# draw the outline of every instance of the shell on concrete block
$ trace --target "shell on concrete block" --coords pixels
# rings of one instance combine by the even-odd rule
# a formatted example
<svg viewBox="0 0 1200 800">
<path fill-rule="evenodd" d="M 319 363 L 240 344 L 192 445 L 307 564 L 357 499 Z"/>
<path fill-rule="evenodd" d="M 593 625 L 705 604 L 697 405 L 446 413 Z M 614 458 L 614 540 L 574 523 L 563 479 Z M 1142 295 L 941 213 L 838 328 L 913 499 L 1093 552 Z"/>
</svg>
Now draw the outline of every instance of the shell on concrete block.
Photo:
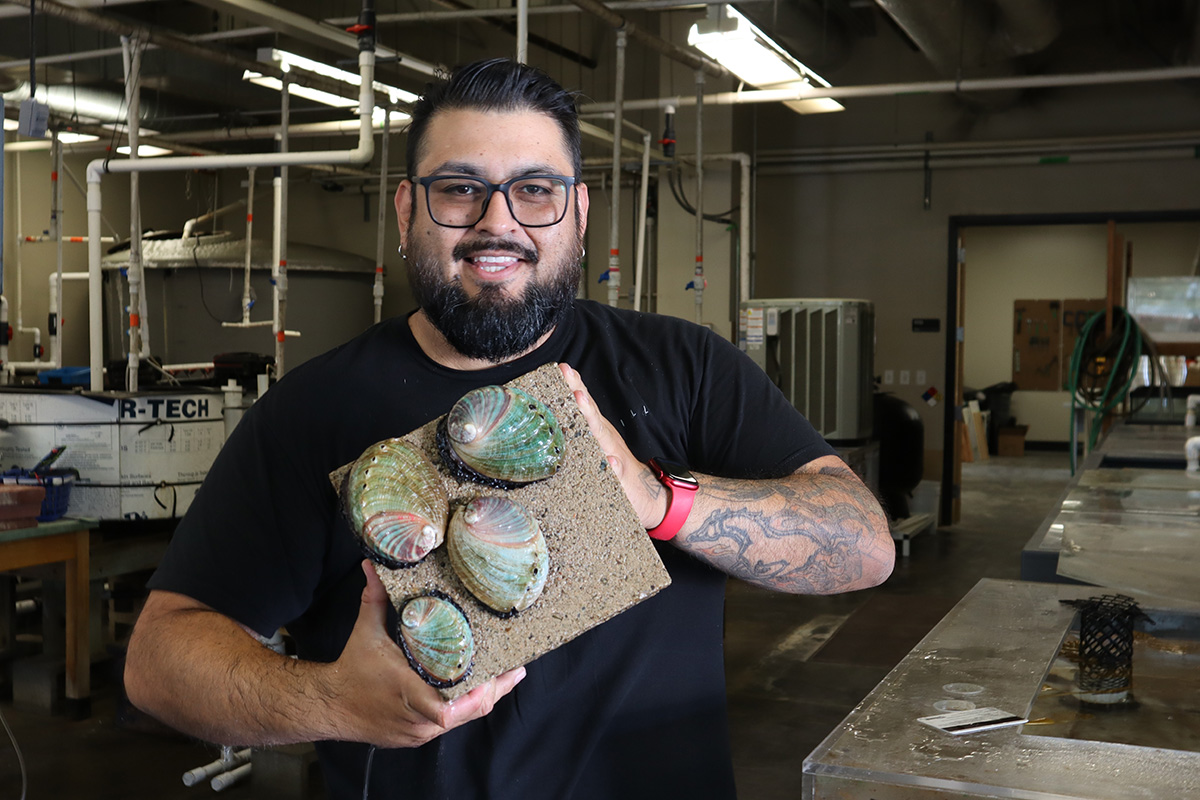
<svg viewBox="0 0 1200 800">
<path fill-rule="evenodd" d="M 343 506 L 355 533 L 369 557 L 375 562 L 392 569 L 414 565 L 443 542 L 449 511 L 448 495 L 433 463 L 421 450 L 403 439 L 393 438 L 376 443 L 367 449 L 352 466 L 347 475 L 343 488 Z"/>
<path fill-rule="evenodd" d="M 466 394 L 455 404 L 439 426 L 437 439 L 439 450 L 448 468 L 461 480 L 472 480 L 500 488 L 508 489 L 550 477 L 557 472 L 565 449 L 565 437 L 561 425 L 547 406 L 521 389 L 498 386 L 486 386 Z"/>
<path fill-rule="evenodd" d="M 474 639 L 469 623 L 461 609 L 450 599 L 438 591 L 410 598 L 399 611 L 397 639 L 411 666 L 427 683 L 437 688 L 446 688 L 456 685 L 469 675 L 474 653 Z"/>
<path fill-rule="evenodd" d="M 538 521 L 523 505 L 507 497 L 477 497 L 456 510 L 451 518 L 446 541 L 448 557 L 454 571 L 470 592 L 488 608 L 500 615 L 511 615 L 530 607 L 543 592 L 549 568 L 548 549 Z"/>
</svg>

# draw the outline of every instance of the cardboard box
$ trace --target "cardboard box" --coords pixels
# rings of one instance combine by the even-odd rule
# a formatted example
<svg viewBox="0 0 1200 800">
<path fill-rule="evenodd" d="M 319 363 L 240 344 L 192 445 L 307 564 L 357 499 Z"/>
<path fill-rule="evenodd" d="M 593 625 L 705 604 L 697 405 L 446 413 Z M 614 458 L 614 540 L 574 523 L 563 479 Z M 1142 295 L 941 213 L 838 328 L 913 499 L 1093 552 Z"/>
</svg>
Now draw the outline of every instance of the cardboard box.
<svg viewBox="0 0 1200 800">
<path fill-rule="evenodd" d="M 1025 437 L 1028 430 L 1028 425 L 1017 425 L 1019 426 L 1002 427 L 998 429 L 998 455 L 1003 457 L 1014 456 L 1023 456 L 1025 448 Z"/>
<path fill-rule="evenodd" d="M 1061 359 L 1062 324 L 1061 316 L 1062 302 L 1058 300 L 1015 300 L 1014 305 L 1013 328 L 1013 363 L 1012 380 L 1021 391 L 1060 391 L 1062 374 Z"/>
</svg>

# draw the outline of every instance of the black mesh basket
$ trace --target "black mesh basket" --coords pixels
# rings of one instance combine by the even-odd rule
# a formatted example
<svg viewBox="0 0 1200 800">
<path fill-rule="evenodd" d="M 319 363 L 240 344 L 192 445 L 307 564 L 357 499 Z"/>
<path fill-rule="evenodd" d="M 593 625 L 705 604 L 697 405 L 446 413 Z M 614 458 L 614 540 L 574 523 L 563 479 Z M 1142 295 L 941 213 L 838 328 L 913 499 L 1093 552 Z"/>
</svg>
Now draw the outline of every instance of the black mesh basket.
<svg viewBox="0 0 1200 800">
<path fill-rule="evenodd" d="M 1138 619 L 1149 619 L 1132 598 L 1122 595 L 1104 595 L 1081 600 L 1063 601 L 1080 609 L 1079 673 L 1078 678 L 1080 701 L 1093 704 L 1108 705 L 1127 701 L 1132 684 L 1133 628 Z"/>
</svg>

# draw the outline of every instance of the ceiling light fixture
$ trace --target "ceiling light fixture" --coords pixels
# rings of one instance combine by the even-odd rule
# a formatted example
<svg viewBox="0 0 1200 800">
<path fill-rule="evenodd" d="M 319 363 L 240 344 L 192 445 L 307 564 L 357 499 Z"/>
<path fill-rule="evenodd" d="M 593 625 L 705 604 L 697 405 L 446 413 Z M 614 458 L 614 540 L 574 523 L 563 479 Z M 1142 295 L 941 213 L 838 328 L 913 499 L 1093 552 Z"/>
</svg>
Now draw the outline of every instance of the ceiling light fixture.
<svg viewBox="0 0 1200 800">
<path fill-rule="evenodd" d="M 293 53 L 272 48 L 261 48 L 258 54 L 259 61 L 277 63 L 283 71 L 288 72 L 294 67 L 355 86 L 361 86 L 361 76 L 357 73 L 344 70 Z M 357 106 L 357 100 L 289 82 L 288 87 L 289 94 L 337 108 L 350 108 Z M 388 97 L 390 104 L 415 102 L 418 98 L 415 94 L 374 80 L 372 84 L 375 91 Z M 278 91 L 282 89 L 282 80 L 246 69 L 243 75 L 243 80 Z"/>
<path fill-rule="evenodd" d="M 691 26 L 688 36 L 688 44 L 697 48 L 732 72 L 745 83 L 763 89 L 795 89 L 799 94 L 818 93 L 816 86 L 830 88 L 830 84 L 778 45 L 731 5 L 714 6 L 709 18 Z M 801 114 L 822 113 L 845 110 L 842 105 L 831 98 L 798 99 L 785 101 L 785 105 Z"/>
<path fill-rule="evenodd" d="M 10 119 L 5 117 L 3 121 L 3 131 L 14 131 L 18 129 L 19 125 L 19 121 L 15 119 Z"/>
<path fill-rule="evenodd" d="M 138 144 L 138 157 L 141 158 L 159 156 L 171 154 L 173 150 L 155 146 Z M 117 147 L 117 153 L 128 155 L 132 152 L 129 144 Z"/>
</svg>

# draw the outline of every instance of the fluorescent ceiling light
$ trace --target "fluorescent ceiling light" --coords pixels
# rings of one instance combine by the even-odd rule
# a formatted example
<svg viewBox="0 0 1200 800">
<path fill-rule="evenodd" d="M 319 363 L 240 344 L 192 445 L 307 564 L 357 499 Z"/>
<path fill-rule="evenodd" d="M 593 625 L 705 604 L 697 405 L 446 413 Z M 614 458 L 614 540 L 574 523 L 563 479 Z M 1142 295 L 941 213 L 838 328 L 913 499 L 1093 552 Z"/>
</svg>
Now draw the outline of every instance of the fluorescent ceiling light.
<svg viewBox="0 0 1200 800">
<path fill-rule="evenodd" d="M 817 93 L 814 84 L 829 88 L 829 83 L 789 54 L 731 6 L 724 5 L 725 14 L 691 25 L 688 36 L 688 44 L 696 47 L 740 78 L 744 83 L 763 89 L 795 89 L 802 93 Z M 799 99 L 784 103 L 799 113 L 819 113 L 844 110 L 842 105 L 829 97 L 809 100 Z"/>
<path fill-rule="evenodd" d="M 3 121 L 3 131 L 16 131 L 19 127 L 19 120 L 9 118 L 5 117 Z"/>
<path fill-rule="evenodd" d="M 138 157 L 150 157 L 166 155 L 172 153 L 172 150 L 150 145 L 138 145 Z M 131 153 L 131 148 L 127 145 L 117 147 L 117 153 L 127 155 Z"/>
<path fill-rule="evenodd" d="M 74 144 L 96 141 L 100 138 L 95 135 L 65 131 L 58 133 L 59 142 L 63 144 Z M 51 135 L 48 133 L 46 138 L 51 138 Z"/>
<path fill-rule="evenodd" d="M 340 69 L 293 53 L 272 48 L 259 49 L 259 61 L 279 63 L 281 69 L 286 72 L 294 67 L 355 86 L 361 86 L 361 77 L 358 73 Z M 357 100 L 288 82 L 288 90 L 290 94 L 337 108 L 357 107 Z M 375 91 L 388 97 L 390 103 L 412 103 L 418 99 L 416 94 L 374 80 L 372 86 Z M 277 91 L 281 91 L 282 81 L 247 69 L 242 79 Z"/>
<path fill-rule="evenodd" d="M 393 109 L 390 113 L 390 120 L 392 125 L 402 124 L 412 120 L 409 114 Z M 374 125 L 381 126 L 384 120 L 384 109 L 377 107 L 373 110 L 372 121 Z"/>
</svg>

